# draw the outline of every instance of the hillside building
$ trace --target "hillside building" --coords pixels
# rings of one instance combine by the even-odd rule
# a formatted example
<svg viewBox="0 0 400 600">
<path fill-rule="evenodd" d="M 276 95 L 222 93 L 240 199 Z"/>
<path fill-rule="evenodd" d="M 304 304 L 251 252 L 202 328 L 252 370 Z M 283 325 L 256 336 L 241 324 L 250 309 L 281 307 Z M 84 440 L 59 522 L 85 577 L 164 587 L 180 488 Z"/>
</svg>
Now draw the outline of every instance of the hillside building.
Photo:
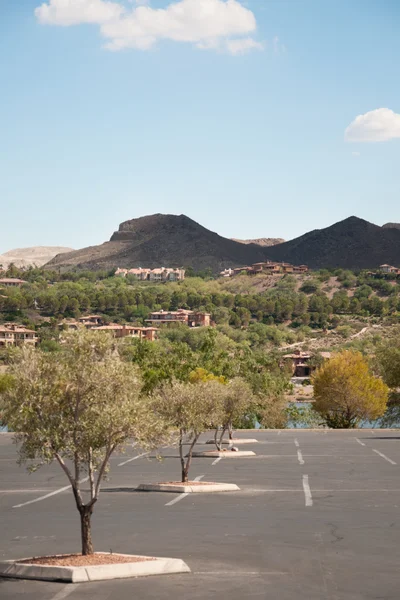
<svg viewBox="0 0 400 600">
<path fill-rule="evenodd" d="M 314 354 L 310 352 L 304 352 L 297 350 L 292 353 L 284 355 L 283 358 L 285 362 L 291 362 L 293 371 L 292 373 L 292 377 L 301 378 L 307 378 L 311 376 L 317 367 L 312 364 L 311 359 L 313 358 Z M 318 354 L 320 354 L 325 360 L 331 357 L 331 352 L 322 352 Z"/>
<path fill-rule="evenodd" d="M 38 336 L 35 331 L 29 329 L 14 323 L 7 323 L 0 326 L 0 347 L 6 347 L 28 345 L 36 346 L 39 340 Z"/>
<path fill-rule="evenodd" d="M 282 262 L 282 263 L 270 261 L 255 263 L 250 266 L 245 266 L 232 269 L 226 269 L 220 273 L 220 276 L 225 277 L 229 277 L 244 273 L 250 275 L 256 275 L 261 273 L 274 275 L 277 274 L 298 274 L 307 273 L 309 269 L 307 265 L 302 265 L 296 266 L 289 263 Z"/>
<path fill-rule="evenodd" d="M 25 285 L 26 281 L 16 278 L 0 278 L 0 286 L 7 287 L 21 287 L 24 283 Z"/>
<path fill-rule="evenodd" d="M 121 325 L 117 324 L 111 324 L 91 328 L 94 331 L 103 331 L 111 333 L 114 337 L 119 339 L 127 337 L 136 338 L 141 340 L 154 341 L 157 339 L 157 335 L 158 329 L 154 327 L 141 327 L 128 324 Z"/>
<path fill-rule="evenodd" d="M 381 273 L 392 274 L 396 274 L 396 275 L 400 274 L 400 269 L 396 267 L 386 264 L 382 264 L 384 265 L 380 265 L 379 270 Z"/>
<path fill-rule="evenodd" d="M 180 309 L 176 311 L 160 311 L 152 312 L 146 322 L 154 324 L 184 323 L 190 327 L 197 327 L 210 326 L 211 322 L 211 315 L 208 313 Z"/>
<path fill-rule="evenodd" d="M 128 275 L 133 275 L 140 281 L 164 282 L 169 281 L 181 281 L 185 279 L 185 270 L 176 268 L 167 268 L 163 267 L 152 269 L 145 269 L 138 267 L 140 268 L 124 269 L 117 269 L 115 275 L 125 277 Z"/>
</svg>

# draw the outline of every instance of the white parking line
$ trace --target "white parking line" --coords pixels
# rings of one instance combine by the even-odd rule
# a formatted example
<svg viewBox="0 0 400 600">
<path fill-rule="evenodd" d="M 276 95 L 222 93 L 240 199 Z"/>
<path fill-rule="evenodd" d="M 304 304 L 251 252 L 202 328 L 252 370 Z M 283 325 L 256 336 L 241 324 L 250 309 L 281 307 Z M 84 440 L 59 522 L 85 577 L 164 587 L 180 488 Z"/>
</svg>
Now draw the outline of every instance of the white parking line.
<svg viewBox="0 0 400 600">
<path fill-rule="evenodd" d="M 41 501 L 58 494 L 63 492 L 71 488 L 71 485 L 68 485 L 64 487 L 47 494 L 38 498 L 33 499 L 24 503 L 18 504 L 19 505 L 14 505 L 13 508 L 18 508 L 31 504 Z M 85 477 L 87 478 L 82 479 L 80 483 L 84 483 L 88 481 L 89 477 Z"/>
<path fill-rule="evenodd" d="M 373 451 L 384 459 L 388 462 L 393 465 L 396 465 L 397 463 L 379 451 L 375 449 L 373 449 Z"/>
<path fill-rule="evenodd" d="M 294 443 L 297 448 L 298 446 L 299 448 L 299 443 L 296 437 L 294 440 Z"/>
<path fill-rule="evenodd" d="M 62 600 L 68 596 L 73 592 L 79 587 L 79 584 L 68 584 L 62 588 L 56 595 L 51 598 L 51 600 Z"/>
<path fill-rule="evenodd" d="M 361 439 L 356 438 L 355 439 L 360 445 L 365 446 L 367 445 L 359 440 Z"/>
<path fill-rule="evenodd" d="M 300 465 L 304 465 L 305 463 L 304 459 L 303 458 L 302 454 L 300 450 L 298 450 L 297 453 L 298 460 Z"/>
<path fill-rule="evenodd" d="M 216 465 L 218 462 L 222 460 L 222 456 L 219 457 L 212 462 L 212 466 Z"/>
<path fill-rule="evenodd" d="M 123 466 L 128 463 L 132 461 L 136 460 L 142 457 L 150 454 L 150 452 L 147 452 L 140 454 L 125 461 L 117 465 L 118 467 Z"/>
<path fill-rule="evenodd" d="M 171 506 L 175 504 L 190 494 L 190 492 L 188 493 L 183 493 L 181 494 L 173 500 L 165 504 L 165 506 Z M 192 481 L 200 481 L 204 476 L 205 475 L 201 475 L 197 477 Z"/>
<path fill-rule="evenodd" d="M 313 503 L 311 491 L 309 484 L 309 480 L 308 475 L 303 475 L 303 487 L 305 498 L 305 507 L 309 507 L 313 506 Z"/>
</svg>

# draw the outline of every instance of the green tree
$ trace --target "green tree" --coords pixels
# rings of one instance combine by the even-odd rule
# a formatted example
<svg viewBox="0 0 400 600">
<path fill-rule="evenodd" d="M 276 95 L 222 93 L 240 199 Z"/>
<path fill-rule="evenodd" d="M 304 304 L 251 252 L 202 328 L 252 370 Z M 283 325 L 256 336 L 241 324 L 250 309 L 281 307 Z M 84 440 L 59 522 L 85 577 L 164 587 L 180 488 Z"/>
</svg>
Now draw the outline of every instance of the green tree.
<svg viewBox="0 0 400 600">
<path fill-rule="evenodd" d="M 62 347 L 58 353 L 46 353 L 30 348 L 23 348 L 15 354 L 10 367 L 13 383 L 0 393 L 0 419 L 16 433 L 16 440 L 20 442 L 19 459 L 21 463 L 31 459 L 36 461 L 34 469 L 56 460 L 69 480 L 80 516 L 82 555 L 94 553 L 91 535 L 91 518 L 94 506 L 98 499 L 102 480 L 106 475 L 112 453 L 129 439 L 135 439 L 139 446 L 150 447 L 157 445 L 163 432 L 163 426 L 150 409 L 149 398 L 140 395 L 142 384 L 137 367 L 120 359 L 110 336 L 84 330 L 64 335 Z M 80 486 L 86 472 L 90 490 L 87 497 Z"/>
<path fill-rule="evenodd" d="M 222 428 L 216 426 L 214 436 L 214 440 L 217 450 L 221 451 L 224 436 L 227 430 L 229 434 L 229 439 L 233 439 L 233 429 L 234 425 L 243 421 L 248 415 L 252 413 L 255 400 L 250 385 L 240 378 L 234 378 L 220 390 L 219 399 L 221 403 L 221 410 L 220 415 Z"/>
<path fill-rule="evenodd" d="M 194 448 L 199 438 L 200 434 L 221 422 L 221 391 L 225 386 L 214 380 L 199 381 L 195 383 L 185 383 L 174 380 L 172 384 L 163 386 L 153 395 L 153 405 L 154 411 L 169 427 L 172 431 L 178 433 L 178 443 L 181 468 L 181 481 L 185 483 L 189 482 L 189 472 L 192 460 Z M 189 449 L 185 458 L 184 451 L 185 443 L 189 443 Z"/>
<path fill-rule="evenodd" d="M 355 428 L 363 420 L 374 420 L 383 415 L 386 409 L 389 389 L 385 383 L 371 373 L 367 362 L 360 352 L 343 351 L 324 363 L 316 372 L 313 378 L 315 403 L 313 409 L 322 416 L 330 428 Z"/>
</svg>

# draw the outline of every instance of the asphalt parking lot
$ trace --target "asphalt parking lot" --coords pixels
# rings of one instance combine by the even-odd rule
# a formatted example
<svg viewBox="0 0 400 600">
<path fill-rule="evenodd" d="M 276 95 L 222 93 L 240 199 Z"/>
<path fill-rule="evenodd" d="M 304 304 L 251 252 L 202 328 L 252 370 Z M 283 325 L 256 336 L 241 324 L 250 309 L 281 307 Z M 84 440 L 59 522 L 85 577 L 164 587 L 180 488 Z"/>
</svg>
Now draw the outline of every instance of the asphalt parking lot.
<svg viewBox="0 0 400 600">
<path fill-rule="evenodd" d="M 185 495 L 134 491 L 139 484 L 179 479 L 179 462 L 176 449 L 164 448 L 162 462 L 129 448 L 125 455 L 113 457 L 110 478 L 105 484 L 93 517 L 93 536 L 96 550 L 183 558 L 191 568 L 191 574 L 99 582 L 79 585 L 19 580 L 0 580 L 0 598 L 31 600 L 127 600 L 132 598 L 166 600 L 208 599 L 351 600 L 398 600 L 400 596 L 400 480 L 400 432 L 387 430 L 321 431 L 287 430 L 279 431 L 239 432 L 238 437 L 256 437 L 259 443 L 242 448 L 256 451 L 257 457 L 218 460 L 207 458 L 194 459 L 190 478 L 203 476 L 204 481 L 237 483 L 241 492 Z M 16 452 L 9 434 L 0 434 L 0 558 L 5 559 L 79 551 L 79 518 L 65 476 L 55 464 L 30 474 L 16 464 Z"/>
</svg>

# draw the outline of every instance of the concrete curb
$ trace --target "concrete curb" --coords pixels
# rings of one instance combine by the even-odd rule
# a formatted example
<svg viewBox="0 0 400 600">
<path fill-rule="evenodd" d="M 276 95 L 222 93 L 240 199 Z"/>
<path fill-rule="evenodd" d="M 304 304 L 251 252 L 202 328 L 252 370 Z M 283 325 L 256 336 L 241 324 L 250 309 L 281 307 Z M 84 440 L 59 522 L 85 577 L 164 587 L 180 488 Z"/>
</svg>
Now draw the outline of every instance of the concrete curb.
<svg viewBox="0 0 400 600">
<path fill-rule="evenodd" d="M 230 450 L 224 451 L 218 451 L 214 450 L 216 451 L 194 452 L 192 457 L 215 458 L 238 458 L 242 457 L 255 456 L 255 452 L 251 451 L 228 451 Z"/>
<path fill-rule="evenodd" d="M 192 486 L 183 483 L 181 484 L 172 485 L 154 484 L 140 484 L 137 490 L 147 491 L 183 493 L 204 493 L 219 492 L 240 491 L 240 488 L 236 484 L 220 483 L 216 483 L 204 485 L 203 484 Z"/>
<path fill-rule="evenodd" d="M 48 581 L 60 581 L 68 583 L 81 583 L 95 581 L 168 574 L 190 572 L 188 565 L 181 559 L 154 557 L 155 559 L 141 562 L 123 563 L 117 563 L 105 565 L 82 567 L 71 567 L 49 566 L 19 563 L 18 560 L 0 561 L 0 577 L 41 580 Z M 120 556 L 132 556 L 133 559 L 138 557 L 134 555 L 117 554 Z M 153 558 L 153 557 L 142 557 L 145 558 Z"/>
<path fill-rule="evenodd" d="M 223 445 L 233 445 L 248 444 L 259 443 L 257 442 L 259 441 L 254 438 L 233 438 L 232 440 L 226 439 L 225 438 L 222 442 Z M 209 440 L 205 443 L 208 444 L 215 444 L 214 440 Z"/>
</svg>

